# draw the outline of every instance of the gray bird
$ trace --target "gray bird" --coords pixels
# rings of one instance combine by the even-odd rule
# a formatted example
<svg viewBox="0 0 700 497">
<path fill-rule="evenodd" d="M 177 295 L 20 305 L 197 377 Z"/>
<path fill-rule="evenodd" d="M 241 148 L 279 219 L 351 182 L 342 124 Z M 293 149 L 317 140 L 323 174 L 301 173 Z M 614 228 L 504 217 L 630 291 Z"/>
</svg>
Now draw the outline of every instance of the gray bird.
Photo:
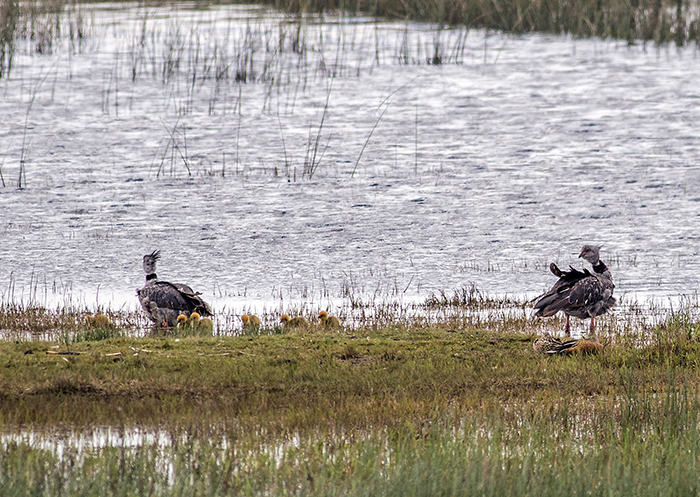
<svg viewBox="0 0 700 497">
<path fill-rule="evenodd" d="M 164 326 L 176 326 L 178 315 L 183 314 L 189 317 L 192 312 L 196 312 L 203 316 L 213 316 L 210 306 L 200 298 L 200 292 L 194 292 L 188 285 L 159 281 L 156 274 L 156 264 L 160 257 L 160 251 L 156 251 L 143 257 L 143 267 L 146 274 L 146 285 L 141 289 L 137 290 L 137 294 L 142 307 L 153 322 Z"/>
<path fill-rule="evenodd" d="M 569 317 L 573 316 L 582 319 L 591 318 L 590 331 L 594 335 L 595 326 L 594 321 L 595 317 L 604 314 L 617 303 L 613 295 L 614 286 L 609 268 L 599 258 L 600 246 L 584 245 L 579 256 L 593 265 L 593 274 L 587 269 L 580 271 L 570 266 L 570 271 L 562 271 L 553 262 L 550 266 L 550 271 L 560 278 L 549 291 L 539 298 L 534 307 L 537 311 L 534 315 L 544 317 L 553 316 L 559 311 L 563 311 L 566 316 L 566 325 L 565 330 L 566 336 L 570 335 L 570 326 Z"/>
</svg>

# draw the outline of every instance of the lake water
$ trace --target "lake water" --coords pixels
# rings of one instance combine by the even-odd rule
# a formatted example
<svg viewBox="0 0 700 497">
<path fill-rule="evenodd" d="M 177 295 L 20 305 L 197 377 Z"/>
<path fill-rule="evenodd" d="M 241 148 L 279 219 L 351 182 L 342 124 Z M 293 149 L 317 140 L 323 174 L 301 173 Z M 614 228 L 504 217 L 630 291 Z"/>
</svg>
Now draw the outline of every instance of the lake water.
<svg viewBox="0 0 700 497">
<path fill-rule="evenodd" d="M 64 36 L 46 49 L 35 40 L 19 43 L 10 76 L 0 80 L 0 236 L 0 299 L 5 302 L 138 308 L 135 290 L 143 285 L 142 255 L 160 248 L 159 278 L 191 284 L 217 311 L 254 312 L 309 303 L 334 310 L 350 300 L 422 301 L 434 293 L 473 285 L 487 295 L 532 298 L 555 283 L 547 264 L 582 265 L 576 258 L 583 243 L 601 244 L 622 300 L 668 305 L 696 292 L 700 281 L 700 61 L 695 47 L 680 49 L 542 35 L 517 36 L 334 16 L 298 19 L 250 6 L 218 6 L 202 9 L 91 5 L 64 14 Z M 71 23 L 82 26 L 84 37 L 71 41 L 66 32 Z"/>
</svg>

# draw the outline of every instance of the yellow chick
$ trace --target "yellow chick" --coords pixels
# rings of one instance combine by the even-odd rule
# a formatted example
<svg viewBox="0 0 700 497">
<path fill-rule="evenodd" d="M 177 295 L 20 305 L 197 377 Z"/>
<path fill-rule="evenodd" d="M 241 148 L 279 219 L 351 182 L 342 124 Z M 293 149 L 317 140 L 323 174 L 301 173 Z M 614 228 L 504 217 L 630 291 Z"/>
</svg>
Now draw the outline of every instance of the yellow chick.
<svg viewBox="0 0 700 497">
<path fill-rule="evenodd" d="M 253 315 L 247 315 L 243 314 L 241 318 L 243 325 L 244 330 L 259 331 L 261 324 L 260 320 L 257 316 Z"/>
<path fill-rule="evenodd" d="M 292 328 L 308 328 L 308 322 L 305 318 L 300 316 L 298 317 L 290 318 L 290 316 L 284 313 L 281 317 L 281 321 L 285 329 Z"/>
<path fill-rule="evenodd" d="M 213 322 L 211 319 L 207 318 L 202 318 L 199 322 L 199 329 L 200 333 L 208 335 L 212 335 L 214 327 Z"/>
<path fill-rule="evenodd" d="M 318 315 L 320 322 L 322 327 L 328 329 L 337 329 L 341 328 L 341 324 L 338 318 L 334 316 L 329 316 L 326 311 L 320 311 Z"/>
<path fill-rule="evenodd" d="M 102 314 L 98 314 L 95 316 L 88 315 L 84 318 L 88 327 L 93 328 L 107 329 L 111 329 L 113 325 L 112 324 L 108 316 Z"/>
<path fill-rule="evenodd" d="M 200 323 L 201 318 L 200 314 L 196 312 L 192 312 L 189 317 L 189 321 L 192 327 L 193 328 L 197 328 Z"/>
</svg>

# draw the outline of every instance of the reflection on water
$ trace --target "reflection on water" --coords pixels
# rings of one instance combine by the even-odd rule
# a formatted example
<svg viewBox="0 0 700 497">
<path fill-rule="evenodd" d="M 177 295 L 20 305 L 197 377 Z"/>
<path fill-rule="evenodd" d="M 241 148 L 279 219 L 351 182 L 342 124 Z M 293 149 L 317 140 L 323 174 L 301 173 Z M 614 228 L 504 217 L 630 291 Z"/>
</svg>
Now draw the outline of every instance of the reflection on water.
<svg viewBox="0 0 700 497">
<path fill-rule="evenodd" d="M 107 447 L 136 448 L 143 446 L 155 446 L 162 448 L 172 446 L 174 434 L 164 430 L 150 430 L 135 426 L 118 428 L 106 426 L 89 429 L 52 429 L 48 430 L 24 429 L 6 429 L 0 436 L 0 445 L 5 446 L 10 443 L 23 444 L 37 449 L 51 451 L 61 458 L 66 450 L 76 451 L 80 454 L 86 451 L 96 451 Z"/>
<path fill-rule="evenodd" d="M 49 54 L 35 54 L 30 41 L 19 47 L 10 78 L 0 80 L 0 166 L 5 187 L 0 189 L 0 294 L 1 300 L 136 309 L 135 289 L 143 285 L 142 255 L 161 249 L 160 278 L 187 282 L 219 311 L 269 309 L 305 301 L 337 308 L 353 298 L 421 301 L 436 292 L 473 284 L 487 294 L 532 298 L 554 283 L 547 264 L 579 265 L 576 256 L 583 243 L 601 243 L 621 296 L 662 303 L 696 292 L 698 277 L 699 180 L 699 66 L 694 49 L 658 49 L 615 42 L 535 35 L 516 37 L 461 30 L 435 30 L 420 24 L 382 23 L 344 18 L 307 19 L 298 30 L 297 19 L 242 6 L 217 6 L 202 10 L 85 6 L 82 15 L 91 25 L 79 46 L 63 41 Z M 426 64 L 437 45 L 443 50 L 442 65 Z"/>
<path fill-rule="evenodd" d="M 303 439 L 304 446 L 312 446 L 320 441 L 327 446 L 334 446 L 342 436 L 314 433 L 302 438 L 299 433 L 273 437 L 267 436 L 264 428 L 257 429 L 256 434 L 264 443 L 256 443 L 250 447 L 235 436 L 228 436 L 218 432 L 215 426 L 205 435 L 191 433 L 184 431 L 145 428 L 138 426 L 107 426 L 87 428 L 23 428 L 6 426 L 0 434 L 0 448 L 6 451 L 9 446 L 23 446 L 29 449 L 48 452 L 63 460 L 69 455 L 79 464 L 83 464 L 85 459 L 106 454 L 110 448 L 117 448 L 125 454 L 152 454 L 159 462 L 158 469 L 173 484 L 176 461 L 183 456 L 203 452 L 221 461 L 227 458 L 235 458 L 242 467 L 253 466 L 253 462 L 263 458 L 279 466 L 284 464 L 289 450 L 300 448 Z"/>
</svg>

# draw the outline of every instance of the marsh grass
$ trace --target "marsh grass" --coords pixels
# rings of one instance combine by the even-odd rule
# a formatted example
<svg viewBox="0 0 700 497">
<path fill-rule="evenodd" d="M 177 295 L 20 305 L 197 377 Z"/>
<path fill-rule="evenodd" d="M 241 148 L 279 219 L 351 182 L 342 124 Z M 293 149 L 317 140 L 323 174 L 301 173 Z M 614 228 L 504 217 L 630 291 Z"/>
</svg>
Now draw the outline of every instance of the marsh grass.
<svg viewBox="0 0 700 497">
<path fill-rule="evenodd" d="M 165 174 L 167 162 L 169 159 L 170 171 L 170 175 L 174 174 L 176 163 L 181 161 L 187 172 L 187 176 L 192 176 L 187 148 L 186 128 L 178 129 L 179 119 L 171 128 L 161 119 L 163 126 L 167 132 L 168 138 L 162 154 L 160 163 L 156 175 L 158 177 Z M 158 154 L 159 150 L 155 152 Z M 156 157 L 154 155 L 154 162 Z"/>
<path fill-rule="evenodd" d="M 614 320 L 609 322 L 602 356 L 552 357 L 535 354 L 530 340 L 547 325 L 528 323 L 529 333 L 504 313 L 489 321 L 488 307 L 512 309 L 512 301 L 484 297 L 474 288 L 464 288 L 430 299 L 426 307 L 447 313 L 407 327 L 397 314 L 393 326 L 366 326 L 333 333 L 316 327 L 282 334 L 279 328 L 263 326 L 259 335 L 225 336 L 115 336 L 97 340 L 50 341 L 23 339 L 0 341 L 0 483 L 6 495 L 122 495 L 126 494 L 299 495 L 500 495 L 515 491 L 519 495 L 658 495 L 696 493 L 700 484 L 695 472 L 700 454 L 700 336 L 694 308 L 684 307 L 658 324 L 621 335 Z M 4 307 L 3 327 L 22 321 L 40 329 L 62 326 L 86 333 L 85 314 Z M 128 319 L 103 310 L 118 330 Z M 469 312 L 482 315 L 477 326 L 459 318 Z"/>
<path fill-rule="evenodd" d="M 10 1 L 0 3 L 0 78 L 11 71 L 15 45 L 15 37 L 20 15 L 18 2 Z"/>
<path fill-rule="evenodd" d="M 148 326 L 143 316 L 137 313 L 115 311 L 98 309 L 95 314 L 101 314 L 107 318 L 108 323 L 89 324 L 86 318 L 94 313 L 85 309 L 79 309 L 68 306 L 55 309 L 50 309 L 33 303 L 25 304 L 0 301 L 0 325 L 1 337 L 6 340 L 24 341 L 29 340 L 79 341 L 88 340 L 98 340 L 122 335 L 139 336 L 143 334 L 142 330 Z"/>
<path fill-rule="evenodd" d="M 672 356 L 685 358 L 674 364 L 667 352 L 651 353 L 656 345 L 632 350 L 613 342 L 601 357 L 552 358 L 533 354 L 527 334 L 433 328 L 344 334 L 316 333 L 218 339 L 118 339 L 75 345 L 80 355 L 67 357 L 45 354 L 51 343 L 0 343 L 0 363 L 6 368 L 0 388 L 0 426 L 0 483 L 6 495 L 102 495 L 191 493 L 218 495 L 507 495 L 659 495 L 696 493 L 700 484 L 695 471 L 700 453 L 700 407 L 698 395 L 697 350 L 678 346 Z M 689 333 L 683 321 L 667 329 L 667 339 Z M 105 442 L 103 426 L 115 426 L 112 442 Z M 130 426 L 140 426 L 135 437 Z"/>
<path fill-rule="evenodd" d="M 12 68 L 13 57 L 20 43 L 24 43 L 26 49 L 37 54 L 51 54 L 62 39 L 67 39 L 71 47 L 77 51 L 82 50 L 82 41 L 90 35 L 90 21 L 83 15 L 80 4 L 64 0 L 57 0 L 20 2 L 13 0 L 7 0 L 0 3 L 0 78 L 9 75 Z"/>
<path fill-rule="evenodd" d="M 405 19 L 434 23 L 438 25 L 462 26 L 514 33 L 543 32 L 588 37 L 614 38 L 632 41 L 636 40 L 653 41 L 662 44 L 674 42 L 679 46 L 692 42 L 700 41 L 700 25 L 697 3 L 674 0 L 636 0 L 632 2 L 621 0 L 590 0 L 575 2 L 560 0 L 552 2 L 540 2 L 533 0 L 511 0 L 504 2 L 492 0 L 453 0 L 449 1 L 401 0 L 374 0 L 369 2 L 348 0 L 269 0 L 269 4 L 278 9 L 290 12 L 328 12 L 336 10 L 359 14 L 366 13 L 379 17 Z M 433 45 L 435 52 L 426 60 L 437 65 L 442 62 L 439 32 Z"/>
<path fill-rule="evenodd" d="M 542 32 L 577 36 L 649 41 L 661 44 L 674 43 L 679 46 L 700 41 L 700 9 L 696 1 L 664 0 L 601 0 L 540 2 L 533 0 L 452 0 L 448 1 L 396 0 L 350 1 L 346 0 L 268 0 L 262 2 L 290 15 L 280 16 L 276 22 L 261 22 L 253 17 L 244 29 L 230 29 L 221 36 L 208 35 L 208 23 L 189 31 L 176 22 L 165 24 L 152 19 L 148 7 L 144 5 L 142 18 L 135 24 L 126 49 L 115 52 L 115 63 L 109 86 L 117 93 L 120 80 L 156 79 L 165 87 L 178 82 L 188 94 L 178 105 L 178 113 L 185 115 L 192 112 L 193 97 L 207 79 L 217 82 L 211 89 L 210 112 L 214 111 L 222 94 L 226 95 L 229 82 L 236 84 L 268 83 L 270 95 L 276 86 L 293 84 L 304 88 L 312 78 L 358 77 L 363 69 L 382 64 L 377 32 L 367 31 L 358 23 L 343 24 L 347 17 L 370 14 L 376 18 L 426 22 L 434 26 L 425 43 L 405 28 L 393 58 L 399 64 L 426 64 L 463 63 L 468 32 L 476 28 L 511 33 Z M 10 75 L 14 53 L 19 49 L 26 53 L 49 54 L 57 50 L 83 51 L 89 39 L 99 40 L 95 19 L 90 14 L 89 4 L 62 0 L 43 2 L 33 0 L 26 2 L 6 1 L 0 9 L 0 77 Z M 375 44 L 374 58 L 368 66 L 363 60 L 349 60 L 350 51 Z M 326 41 L 318 25 L 339 27 L 341 35 Z M 163 2 L 178 10 L 180 2 Z M 199 1 L 198 6 L 205 8 L 211 3 Z M 115 94 L 114 110 L 118 112 L 118 98 Z"/>
<path fill-rule="evenodd" d="M 627 399 L 623 404 L 628 415 L 620 417 L 611 404 L 599 402 L 573 423 L 570 416 L 582 409 L 574 402 L 565 402 L 550 412 L 530 408 L 516 414 L 496 406 L 449 422 L 434 419 L 420 425 L 410 424 L 352 435 L 340 432 L 314 431 L 253 443 L 261 434 L 234 440 L 231 428 L 213 427 L 205 431 L 189 430 L 178 431 L 161 444 L 111 447 L 85 451 L 70 447 L 59 456 L 52 448 L 39 449 L 23 441 L 6 442 L 0 461 L 0 480 L 7 495 L 70 495 L 83 494 L 120 495 L 190 493 L 206 495 L 536 495 L 692 495 L 698 491 L 698 477 L 694 470 L 698 455 L 697 405 L 679 392 L 661 399 Z"/>
</svg>

